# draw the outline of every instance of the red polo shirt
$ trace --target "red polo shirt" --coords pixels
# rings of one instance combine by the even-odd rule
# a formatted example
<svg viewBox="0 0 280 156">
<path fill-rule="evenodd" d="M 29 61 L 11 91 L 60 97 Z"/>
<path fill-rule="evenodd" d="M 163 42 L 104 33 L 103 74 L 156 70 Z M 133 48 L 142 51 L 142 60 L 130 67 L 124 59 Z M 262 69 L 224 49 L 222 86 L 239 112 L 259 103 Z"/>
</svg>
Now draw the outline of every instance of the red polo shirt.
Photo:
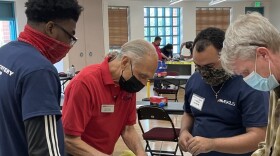
<svg viewBox="0 0 280 156">
<path fill-rule="evenodd" d="M 161 60 L 162 62 L 162 56 L 161 51 L 158 45 L 156 45 L 153 41 L 152 43 L 154 46 L 158 55 L 158 60 Z"/>
<path fill-rule="evenodd" d="M 112 79 L 108 64 L 108 59 L 105 59 L 103 63 L 89 66 L 85 68 L 73 79 L 67 87 L 65 93 L 65 98 L 63 106 L 62 114 L 63 125 L 65 134 L 76 136 L 80 136 L 83 141 L 100 151 L 107 154 L 112 154 L 114 149 L 115 144 L 126 125 L 132 125 L 136 123 L 136 94 L 129 93 L 122 90 L 121 91 L 119 86 L 115 85 Z"/>
</svg>

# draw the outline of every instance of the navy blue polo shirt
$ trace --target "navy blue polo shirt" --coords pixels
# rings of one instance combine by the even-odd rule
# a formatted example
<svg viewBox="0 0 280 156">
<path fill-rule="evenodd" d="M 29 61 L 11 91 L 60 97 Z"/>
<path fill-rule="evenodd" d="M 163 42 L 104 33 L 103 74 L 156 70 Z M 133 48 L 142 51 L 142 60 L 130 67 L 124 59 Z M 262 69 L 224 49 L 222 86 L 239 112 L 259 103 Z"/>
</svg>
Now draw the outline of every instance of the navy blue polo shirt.
<svg viewBox="0 0 280 156">
<path fill-rule="evenodd" d="M 64 151 L 63 142 L 63 130 L 61 120 L 61 114 L 59 105 L 60 103 L 60 83 L 57 71 L 53 65 L 37 50 L 32 46 L 23 42 L 15 41 L 7 44 L 0 48 L 0 156 L 28 156 L 28 147 L 25 132 L 24 121 L 33 117 L 48 115 L 57 115 L 58 122 L 57 120 L 58 134 L 59 145 L 60 151 Z"/>
<path fill-rule="evenodd" d="M 185 92 L 185 102 L 184 109 L 186 113 L 190 113 L 194 118 L 194 123 L 192 131 L 192 136 L 199 136 L 209 138 L 213 138 L 230 137 L 246 133 L 246 128 L 255 127 L 266 127 L 268 120 L 269 92 L 264 92 L 258 91 L 253 89 L 244 82 L 242 76 L 234 76 L 230 78 L 222 85 L 215 87 L 213 91 L 210 85 L 205 83 L 200 74 L 196 72 L 191 77 L 188 81 L 186 85 Z M 198 97 L 204 100 L 202 107 L 191 106 L 191 101 L 194 96 Z M 211 152 L 207 153 L 198 155 L 201 156 L 237 156 L 233 154 L 228 154 L 216 152 Z M 217 92 L 221 88 L 216 100 L 214 91 Z M 246 154 L 238 155 L 239 156 L 248 156 L 252 154 L 250 153 Z"/>
</svg>

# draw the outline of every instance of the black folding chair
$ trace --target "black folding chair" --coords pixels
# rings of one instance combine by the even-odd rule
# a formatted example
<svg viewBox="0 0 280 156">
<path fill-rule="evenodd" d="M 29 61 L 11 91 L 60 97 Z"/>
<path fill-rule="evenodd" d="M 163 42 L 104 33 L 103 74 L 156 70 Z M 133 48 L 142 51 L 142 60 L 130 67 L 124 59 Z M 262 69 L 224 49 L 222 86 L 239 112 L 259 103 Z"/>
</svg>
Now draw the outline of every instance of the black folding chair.
<svg viewBox="0 0 280 156">
<path fill-rule="evenodd" d="M 180 129 L 179 128 L 175 128 L 173 123 L 167 112 L 162 108 L 155 106 L 142 106 L 137 109 L 138 117 L 138 122 L 140 126 L 141 130 L 143 134 L 143 138 L 146 142 L 145 152 L 150 152 L 151 156 L 158 155 L 176 155 L 178 149 L 179 149 L 182 156 L 183 156 L 183 152 L 181 150 L 178 145 L 178 139 L 180 131 Z M 161 141 L 172 142 L 176 142 L 176 146 L 174 151 L 168 151 L 152 149 L 149 143 L 151 141 Z M 171 125 L 168 127 L 152 127 L 151 129 L 144 131 L 144 129 L 141 123 L 142 120 L 159 120 L 166 121 Z"/>
</svg>

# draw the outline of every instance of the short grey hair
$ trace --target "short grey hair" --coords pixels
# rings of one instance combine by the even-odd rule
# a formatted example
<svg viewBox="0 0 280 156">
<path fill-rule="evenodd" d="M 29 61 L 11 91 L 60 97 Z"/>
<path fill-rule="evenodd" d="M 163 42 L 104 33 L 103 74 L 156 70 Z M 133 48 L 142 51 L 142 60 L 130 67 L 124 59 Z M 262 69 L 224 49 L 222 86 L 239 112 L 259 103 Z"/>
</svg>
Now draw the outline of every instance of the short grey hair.
<svg viewBox="0 0 280 156">
<path fill-rule="evenodd" d="M 221 55 L 221 62 L 224 69 L 230 73 L 233 73 L 232 68 L 234 61 L 238 59 L 245 60 L 251 60 L 255 59 L 256 55 L 256 48 L 262 46 L 263 46 L 269 49 L 274 53 L 280 53 L 280 35 L 278 30 L 269 22 L 267 18 L 263 17 L 260 13 L 252 12 L 254 13 L 239 16 L 237 20 L 229 26 L 226 32 L 222 50 Z"/>
<path fill-rule="evenodd" d="M 150 43 L 142 39 L 138 39 L 136 40 L 130 41 L 126 43 L 122 46 L 119 54 L 119 58 L 122 58 L 122 56 L 127 56 L 133 60 L 132 64 L 136 64 L 140 62 L 148 56 L 149 57 L 155 57 L 158 59 L 157 53 L 155 47 Z"/>
</svg>

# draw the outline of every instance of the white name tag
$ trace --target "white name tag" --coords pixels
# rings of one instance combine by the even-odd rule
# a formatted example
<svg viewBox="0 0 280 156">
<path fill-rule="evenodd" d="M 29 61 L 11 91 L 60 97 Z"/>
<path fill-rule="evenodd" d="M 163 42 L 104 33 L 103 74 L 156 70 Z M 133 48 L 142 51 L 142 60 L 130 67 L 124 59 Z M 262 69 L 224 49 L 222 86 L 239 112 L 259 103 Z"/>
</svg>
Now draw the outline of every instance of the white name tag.
<svg viewBox="0 0 280 156">
<path fill-rule="evenodd" d="M 101 112 L 104 113 L 113 113 L 114 111 L 114 105 L 102 105 Z"/>
<path fill-rule="evenodd" d="M 191 106 L 201 111 L 205 100 L 206 99 L 195 94 L 193 94 L 190 105 Z"/>
</svg>

